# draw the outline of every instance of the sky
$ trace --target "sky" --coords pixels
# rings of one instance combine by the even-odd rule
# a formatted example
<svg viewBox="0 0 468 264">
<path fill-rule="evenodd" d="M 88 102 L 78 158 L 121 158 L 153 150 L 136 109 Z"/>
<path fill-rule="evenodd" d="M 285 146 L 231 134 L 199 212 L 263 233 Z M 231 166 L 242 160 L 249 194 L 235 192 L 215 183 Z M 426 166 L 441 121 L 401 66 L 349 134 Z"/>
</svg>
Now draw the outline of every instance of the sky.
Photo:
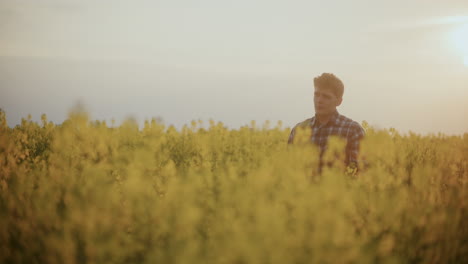
<svg viewBox="0 0 468 264">
<path fill-rule="evenodd" d="M 50 121 L 61 124 L 76 103 L 83 104 L 93 119 L 122 121 L 130 116 L 142 123 L 145 119 L 160 118 L 167 125 L 183 126 L 193 120 L 218 120 L 233 129 L 255 120 L 261 125 L 267 119 L 274 125 L 280 119 L 285 127 L 290 127 L 314 115 L 313 100 L 313 78 L 324 72 L 335 73 L 345 84 L 343 103 L 338 109 L 340 113 L 359 122 L 365 121 L 378 128 L 395 128 L 403 132 L 461 134 L 468 132 L 468 0 L 395 0 L 391 1 L 357 0 L 308 1 L 244 0 L 231 1 L 219 0 L 184 1 L 180 0 L 135 1 L 85 0 L 0 0 L 0 107 L 6 112 L 8 124 L 13 127 L 29 114 L 37 121 L 45 113 Z"/>
</svg>

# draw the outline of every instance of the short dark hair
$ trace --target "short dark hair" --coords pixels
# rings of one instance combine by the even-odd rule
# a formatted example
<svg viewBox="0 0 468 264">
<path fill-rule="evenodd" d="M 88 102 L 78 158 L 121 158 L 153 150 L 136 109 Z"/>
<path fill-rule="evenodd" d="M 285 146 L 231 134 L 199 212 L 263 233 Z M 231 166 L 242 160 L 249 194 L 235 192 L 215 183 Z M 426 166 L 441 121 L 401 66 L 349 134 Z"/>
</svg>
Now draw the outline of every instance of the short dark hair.
<svg viewBox="0 0 468 264">
<path fill-rule="evenodd" d="M 328 89 L 332 91 L 336 96 L 340 98 L 343 96 L 344 90 L 344 86 L 342 81 L 332 73 L 322 73 L 321 75 L 314 78 L 314 85 L 316 88 L 318 87 L 322 89 Z"/>
</svg>

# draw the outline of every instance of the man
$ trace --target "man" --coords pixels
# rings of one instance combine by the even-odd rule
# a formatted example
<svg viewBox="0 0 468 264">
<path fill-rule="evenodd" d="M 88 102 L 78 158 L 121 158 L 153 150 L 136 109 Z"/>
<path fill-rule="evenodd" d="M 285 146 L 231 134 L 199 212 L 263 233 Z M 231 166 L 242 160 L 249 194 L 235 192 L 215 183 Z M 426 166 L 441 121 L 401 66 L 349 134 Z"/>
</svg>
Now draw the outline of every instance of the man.
<svg viewBox="0 0 468 264">
<path fill-rule="evenodd" d="M 328 138 L 331 136 L 337 136 L 346 140 L 345 159 L 345 163 L 348 167 L 357 168 L 360 140 L 364 137 L 365 133 L 364 129 L 356 122 L 338 113 L 337 108 L 342 102 L 342 98 L 344 91 L 344 86 L 341 80 L 331 73 L 324 73 L 314 79 L 314 98 L 315 116 L 297 124 L 292 130 L 287 143 L 292 144 L 299 128 L 307 128 L 311 132 L 310 141 L 316 144 L 320 150 L 320 161 L 319 172 L 323 166 L 322 157 L 327 147 Z"/>
</svg>

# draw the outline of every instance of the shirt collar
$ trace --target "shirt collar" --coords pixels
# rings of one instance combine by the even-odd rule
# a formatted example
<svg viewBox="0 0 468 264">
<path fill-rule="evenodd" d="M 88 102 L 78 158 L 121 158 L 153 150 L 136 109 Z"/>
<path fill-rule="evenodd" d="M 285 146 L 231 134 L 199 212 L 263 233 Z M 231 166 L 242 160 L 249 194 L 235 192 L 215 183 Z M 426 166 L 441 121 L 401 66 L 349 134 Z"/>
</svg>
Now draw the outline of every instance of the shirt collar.
<svg viewBox="0 0 468 264">
<path fill-rule="evenodd" d="M 330 119 L 325 125 L 331 125 L 335 124 L 337 119 L 338 119 L 339 115 L 339 113 L 336 109 L 335 111 Z M 312 119 L 311 126 L 313 127 L 317 125 L 318 125 L 317 119 L 317 115 L 315 115 Z"/>
</svg>

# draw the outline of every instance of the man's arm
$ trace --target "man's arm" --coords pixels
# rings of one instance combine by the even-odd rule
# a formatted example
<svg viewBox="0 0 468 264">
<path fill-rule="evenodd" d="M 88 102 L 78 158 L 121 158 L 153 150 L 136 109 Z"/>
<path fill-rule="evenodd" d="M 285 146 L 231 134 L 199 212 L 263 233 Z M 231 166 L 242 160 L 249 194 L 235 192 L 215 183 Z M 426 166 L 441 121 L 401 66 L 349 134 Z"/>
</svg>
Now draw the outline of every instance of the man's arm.
<svg viewBox="0 0 468 264">
<path fill-rule="evenodd" d="M 296 125 L 291 131 L 288 139 L 288 144 L 292 144 L 293 143 L 296 129 Z"/>
<path fill-rule="evenodd" d="M 358 160 L 361 140 L 364 138 L 365 134 L 365 130 L 356 122 L 352 129 L 348 138 L 346 154 L 347 155 L 346 160 L 346 164 L 349 166 L 357 166 L 358 164 Z"/>
<path fill-rule="evenodd" d="M 295 143 L 302 143 L 306 142 L 304 137 L 309 138 L 311 134 L 311 123 L 313 119 L 312 117 L 301 122 L 296 124 L 291 131 L 291 132 L 288 139 L 288 144 L 293 144 L 295 140 L 296 141 L 298 141 Z M 294 139 L 299 138 L 296 140 Z"/>
</svg>

